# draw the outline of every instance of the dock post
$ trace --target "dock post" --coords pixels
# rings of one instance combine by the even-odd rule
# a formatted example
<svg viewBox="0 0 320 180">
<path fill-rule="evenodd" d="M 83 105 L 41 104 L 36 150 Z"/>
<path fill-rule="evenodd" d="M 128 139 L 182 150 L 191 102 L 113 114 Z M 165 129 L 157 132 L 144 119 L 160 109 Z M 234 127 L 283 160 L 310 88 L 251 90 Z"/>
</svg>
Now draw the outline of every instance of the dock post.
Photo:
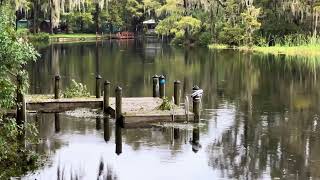
<svg viewBox="0 0 320 180">
<path fill-rule="evenodd" d="M 200 97 L 201 99 L 200 95 L 195 95 L 191 98 L 193 98 L 193 105 L 194 121 L 195 123 L 199 123 L 200 119 Z M 193 90 L 193 94 L 194 93 L 198 90 L 199 90 L 201 89 L 197 86 L 194 86 L 192 90 Z"/>
<path fill-rule="evenodd" d="M 110 82 L 106 80 L 104 83 L 104 94 L 103 107 L 104 113 L 108 113 L 108 108 L 110 104 L 109 105 L 110 91 Z"/>
<path fill-rule="evenodd" d="M 100 98 L 101 96 L 101 92 L 100 88 L 101 86 L 100 82 L 102 78 L 100 75 L 97 75 L 96 78 L 96 98 Z"/>
<path fill-rule="evenodd" d="M 164 98 L 165 96 L 165 76 L 163 75 L 162 74 L 159 78 L 159 84 L 160 98 Z"/>
<path fill-rule="evenodd" d="M 181 82 L 178 80 L 174 82 L 174 101 L 175 105 L 179 106 L 180 104 L 181 90 L 181 85 L 180 87 Z"/>
<path fill-rule="evenodd" d="M 153 78 L 153 97 L 158 97 L 159 87 L 159 76 L 158 75 L 154 75 Z"/>
<path fill-rule="evenodd" d="M 122 88 L 119 86 L 118 86 L 115 91 L 116 95 L 116 114 L 115 118 L 116 116 L 116 121 L 118 121 L 122 114 Z"/>
<path fill-rule="evenodd" d="M 59 99 L 60 95 L 59 92 L 60 94 L 60 79 L 61 79 L 60 75 L 56 75 L 55 78 L 55 82 L 54 97 L 55 99 Z"/>
<path fill-rule="evenodd" d="M 26 119 L 26 104 L 25 97 L 22 91 L 22 85 L 23 87 L 22 81 L 22 77 L 23 76 L 19 75 L 17 77 L 17 118 L 16 120 L 18 125 L 23 125 Z"/>
</svg>

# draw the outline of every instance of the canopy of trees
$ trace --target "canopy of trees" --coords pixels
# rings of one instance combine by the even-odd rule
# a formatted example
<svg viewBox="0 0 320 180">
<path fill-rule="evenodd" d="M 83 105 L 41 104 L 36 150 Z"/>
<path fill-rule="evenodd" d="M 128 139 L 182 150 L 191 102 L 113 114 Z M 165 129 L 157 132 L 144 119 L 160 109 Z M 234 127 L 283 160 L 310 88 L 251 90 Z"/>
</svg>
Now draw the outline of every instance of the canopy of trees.
<svg viewBox="0 0 320 180">
<path fill-rule="evenodd" d="M 122 30 L 137 31 L 143 31 L 142 21 L 152 18 L 157 20 L 157 24 L 156 31 L 159 36 L 166 37 L 175 37 L 176 40 L 191 43 L 199 39 L 209 39 L 219 43 L 225 43 L 231 45 L 249 45 L 261 43 L 261 37 L 265 38 L 264 43 L 270 42 L 276 37 L 282 37 L 289 34 L 301 34 L 315 37 L 318 33 L 318 29 L 320 10 L 320 1 L 316 0 L 209 0 L 104 0 L 15 0 L 13 3 L 17 11 L 16 15 L 17 19 L 26 18 L 33 21 L 33 32 L 38 32 L 40 23 L 44 20 L 49 20 L 52 33 L 56 27 L 59 27 L 67 32 L 100 32 L 107 28 L 111 29 L 116 27 Z"/>
</svg>

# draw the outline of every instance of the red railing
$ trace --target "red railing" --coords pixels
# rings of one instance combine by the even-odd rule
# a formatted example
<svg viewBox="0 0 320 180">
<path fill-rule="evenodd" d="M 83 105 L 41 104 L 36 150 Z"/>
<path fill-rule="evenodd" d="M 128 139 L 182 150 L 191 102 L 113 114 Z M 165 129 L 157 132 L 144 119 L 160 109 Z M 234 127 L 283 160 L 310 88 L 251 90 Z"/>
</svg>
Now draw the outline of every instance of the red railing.
<svg viewBox="0 0 320 180">
<path fill-rule="evenodd" d="M 134 38 L 134 33 L 132 32 L 120 32 L 116 33 L 116 38 L 121 39 L 130 39 Z"/>
</svg>

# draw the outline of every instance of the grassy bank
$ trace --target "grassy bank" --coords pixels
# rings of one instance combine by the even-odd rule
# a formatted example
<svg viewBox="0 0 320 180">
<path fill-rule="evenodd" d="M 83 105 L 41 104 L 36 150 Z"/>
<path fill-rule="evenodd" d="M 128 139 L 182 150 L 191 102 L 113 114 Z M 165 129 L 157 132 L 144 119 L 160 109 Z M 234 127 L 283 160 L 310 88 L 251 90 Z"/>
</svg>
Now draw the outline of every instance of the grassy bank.
<svg viewBox="0 0 320 180">
<path fill-rule="evenodd" d="M 320 44 L 305 45 L 291 46 L 281 46 L 279 45 L 267 47 L 254 46 L 252 47 L 245 46 L 235 47 L 232 48 L 222 44 L 213 44 L 209 45 L 210 50 L 211 49 L 237 49 L 241 51 L 247 51 L 258 52 L 266 54 L 273 54 L 277 55 L 281 54 L 293 56 L 299 55 L 297 56 L 320 56 Z"/>
<path fill-rule="evenodd" d="M 51 38 L 95 38 L 96 36 L 96 34 L 88 34 L 77 33 L 73 34 L 54 34 L 48 36 Z M 100 36 L 102 35 L 97 35 Z"/>
<path fill-rule="evenodd" d="M 296 55 L 305 56 L 320 56 L 320 44 L 318 45 L 310 45 L 292 46 L 280 46 L 264 47 L 260 47 L 256 46 L 251 48 L 246 48 L 248 49 L 257 52 L 273 54 L 282 54 L 294 56 Z M 244 47 L 243 49 L 245 49 Z"/>
</svg>

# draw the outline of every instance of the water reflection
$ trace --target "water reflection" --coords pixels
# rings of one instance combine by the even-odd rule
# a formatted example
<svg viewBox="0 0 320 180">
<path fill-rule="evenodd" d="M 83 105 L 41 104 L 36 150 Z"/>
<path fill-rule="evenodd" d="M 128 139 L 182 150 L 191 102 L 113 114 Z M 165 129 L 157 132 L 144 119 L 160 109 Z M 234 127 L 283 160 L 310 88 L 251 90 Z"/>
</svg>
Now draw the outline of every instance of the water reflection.
<svg viewBox="0 0 320 180">
<path fill-rule="evenodd" d="M 96 117 L 96 130 L 100 130 L 101 128 L 101 117 Z"/>
<path fill-rule="evenodd" d="M 122 129 L 120 123 L 117 123 L 116 121 L 115 132 L 115 140 L 116 148 L 115 152 L 118 156 L 119 155 L 122 153 Z"/>
<path fill-rule="evenodd" d="M 200 142 L 200 136 L 199 127 L 194 127 L 192 133 L 192 142 L 191 140 L 192 147 L 192 151 L 196 153 L 198 152 L 201 147 Z"/>
<path fill-rule="evenodd" d="M 107 143 L 110 139 L 110 127 L 109 127 L 110 125 L 109 120 L 110 122 L 110 118 L 107 114 L 103 119 L 104 119 L 104 124 L 103 122 L 104 126 L 104 139 Z"/>
<path fill-rule="evenodd" d="M 54 115 L 55 117 L 54 122 L 55 120 L 55 127 L 54 125 L 55 129 L 55 132 L 58 133 L 60 132 L 60 114 L 59 113 L 55 113 Z"/>
<path fill-rule="evenodd" d="M 101 156 L 112 165 L 119 179 L 208 179 L 213 178 L 230 179 L 269 179 L 273 178 L 288 179 L 320 179 L 320 154 L 320 129 L 319 125 L 320 87 L 319 77 L 320 57 L 306 58 L 239 53 L 234 51 L 209 51 L 205 49 L 177 49 L 152 42 L 153 44 L 136 41 L 120 42 L 109 41 L 99 45 L 99 66 L 95 60 L 95 43 L 54 45 L 46 49 L 42 49 L 42 60 L 30 65 L 31 93 L 53 93 L 52 78 L 56 71 L 63 75 L 62 84 L 64 89 L 72 77 L 85 84 L 93 95 L 95 90 L 95 77 L 98 66 L 102 77 L 122 86 L 124 96 L 152 96 L 152 75 L 163 74 L 167 76 L 166 92 L 170 98 L 173 94 L 173 81 L 179 79 L 183 84 L 183 97 L 189 94 L 195 83 L 206 92 L 203 98 L 203 110 L 199 126 L 193 127 L 183 126 L 183 128 L 171 127 L 155 127 L 147 129 L 117 129 L 113 119 L 104 118 L 104 131 L 97 131 L 98 124 L 95 118 L 76 118 L 60 115 L 60 133 L 55 133 L 53 115 L 38 115 L 39 129 L 43 141 L 38 150 L 51 155 L 52 166 L 56 166 L 58 158 L 62 163 L 77 166 L 85 161 L 88 165 L 86 171 L 91 179 L 96 177 L 97 168 L 88 168 L 88 166 L 97 167 Z M 50 177 L 50 165 L 38 171 L 41 175 L 31 177 Z M 123 141 L 120 149 L 116 142 L 116 136 Z M 121 156 L 116 156 L 115 152 L 122 152 Z M 82 162 L 77 161 L 80 157 L 85 157 Z"/>
</svg>

